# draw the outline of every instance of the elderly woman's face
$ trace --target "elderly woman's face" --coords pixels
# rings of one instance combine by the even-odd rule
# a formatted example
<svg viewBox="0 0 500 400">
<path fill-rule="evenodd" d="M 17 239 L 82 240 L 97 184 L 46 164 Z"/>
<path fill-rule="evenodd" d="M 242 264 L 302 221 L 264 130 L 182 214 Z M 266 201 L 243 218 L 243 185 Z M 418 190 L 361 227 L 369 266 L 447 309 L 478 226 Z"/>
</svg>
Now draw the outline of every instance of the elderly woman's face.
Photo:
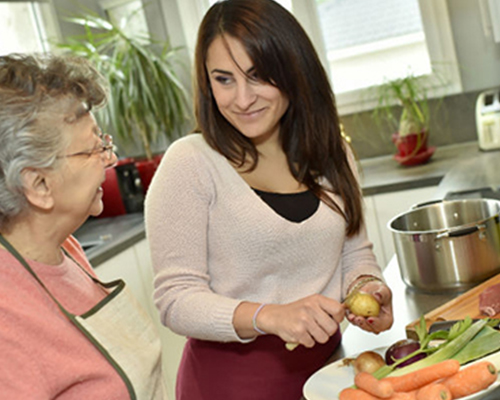
<svg viewBox="0 0 500 400">
<path fill-rule="evenodd" d="M 103 211 L 102 197 L 103 193 L 101 186 L 105 179 L 105 168 L 114 164 L 117 160 L 113 152 L 110 158 L 108 152 L 98 152 L 102 147 L 101 132 L 92 114 L 87 112 L 84 116 L 80 118 L 74 123 L 65 125 L 63 133 L 69 141 L 69 145 L 62 157 L 66 158 L 60 168 L 53 173 L 60 175 L 53 178 L 56 183 L 54 187 L 55 209 L 59 215 L 72 218 L 78 223 L 90 216 L 97 216 Z"/>
<path fill-rule="evenodd" d="M 289 106 L 289 100 L 278 88 L 266 82 L 261 81 L 254 70 L 254 66 L 244 47 L 240 41 L 229 36 L 225 37 L 226 41 L 231 53 L 227 49 L 222 38 L 218 36 L 208 48 L 206 64 L 213 95 L 221 114 L 237 129 L 245 136 L 256 142 L 261 142 L 278 135 L 280 126 L 280 121 Z M 248 76 L 241 72 L 246 71 Z"/>
</svg>

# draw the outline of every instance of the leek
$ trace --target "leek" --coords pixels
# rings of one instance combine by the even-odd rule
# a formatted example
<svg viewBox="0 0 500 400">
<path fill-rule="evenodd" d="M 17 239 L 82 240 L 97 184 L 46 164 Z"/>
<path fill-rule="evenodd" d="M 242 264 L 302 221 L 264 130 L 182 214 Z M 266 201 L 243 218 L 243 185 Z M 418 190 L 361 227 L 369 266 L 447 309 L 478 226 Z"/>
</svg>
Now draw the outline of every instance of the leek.
<svg viewBox="0 0 500 400">
<path fill-rule="evenodd" d="M 489 326 L 485 326 L 469 343 L 456 354 L 452 358 L 458 361 L 463 365 L 469 362 L 483 357 L 496 351 L 500 350 L 500 332 L 497 331 Z"/>
</svg>

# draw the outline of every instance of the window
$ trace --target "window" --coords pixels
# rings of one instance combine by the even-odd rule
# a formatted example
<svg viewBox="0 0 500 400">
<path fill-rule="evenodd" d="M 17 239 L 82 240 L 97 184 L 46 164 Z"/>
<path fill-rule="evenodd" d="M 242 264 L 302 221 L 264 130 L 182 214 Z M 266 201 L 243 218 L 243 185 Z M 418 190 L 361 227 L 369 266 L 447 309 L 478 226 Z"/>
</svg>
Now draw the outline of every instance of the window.
<svg viewBox="0 0 500 400">
<path fill-rule="evenodd" d="M 341 115 L 372 109 L 376 105 L 375 92 L 369 88 L 385 81 L 405 76 L 409 73 L 426 76 L 430 90 L 429 95 L 434 96 L 458 93 L 462 90 L 447 8 L 446 0 L 380 0 L 375 2 L 371 0 L 292 0 L 293 11 L 311 37 L 330 75 L 338 106 Z"/>
<path fill-rule="evenodd" d="M 346 1 L 342 0 L 316 0 L 322 35 L 334 88 L 337 94 L 348 92 L 383 83 L 384 79 L 390 80 L 403 77 L 411 70 L 415 75 L 424 75 L 432 72 L 421 17 L 417 0 L 379 0 L 375 2 L 371 0 Z"/>
<path fill-rule="evenodd" d="M 0 54 L 4 55 L 15 52 L 45 52 L 50 50 L 50 42 L 59 36 L 54 10 L 51 2 L 37 3 L 39 2 L 10 2 L 0 2 Z"/>
<path fill-rule="evenodd" d="M 126 34 L 135 34 L 146 35 L 145 39 L 149 40 L 149 31 L 143 5 L 141 0 L 101 0 L 99 4 L 106 13 L 110 21 L 121 27 Z"/>
<path fill-rule="evenodd" d="M 339 113 L 343 115 L 370 109 L 376 105 L 374 91 L 369 88 L 385 81 L 404 76 L 409 73 L 426 76 L 430 89 L 429 96 L 458 93 L 462 91 L 449 20 L 446 0 L 276 0 L 294 14 L 308 33 L 329 73 L 336 97 Z M 215 0 L 177 0 L 181 15 L 195 8 L 197 18 L 183 19 L 188 46 L 192 54 L 195 44 L 197 27 L 204 13 Z"/>
</svg>

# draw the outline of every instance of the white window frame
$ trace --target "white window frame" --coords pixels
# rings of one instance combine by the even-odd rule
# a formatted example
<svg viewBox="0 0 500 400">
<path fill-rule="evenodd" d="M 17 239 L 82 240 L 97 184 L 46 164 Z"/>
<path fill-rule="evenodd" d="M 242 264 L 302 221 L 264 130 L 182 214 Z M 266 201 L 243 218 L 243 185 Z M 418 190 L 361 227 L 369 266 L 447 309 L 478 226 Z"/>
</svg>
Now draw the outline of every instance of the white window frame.
<svg viewBox="0 0 500 400">
<path fill-rule="evenodd" d="M 52 0 L 43 0 L 45 1 L 36 0 L 16 1 L 2 0 L 3 2 L 10 3 L 21 2 L 32 3 L 30 10 L 31 18 L 34 25 L 36 25 L 36 29 L 40 36 L 38 39 L 45 51 L 57 52 L 61 50 L 56 45 L 56 43 L 60 43 L 62 36 L 55 7 Z"/>
<path fill-rule="evenodd" d="M 423 28 L 427 39 L 427 45 L 431 61 L 439 76 L 429 77 L 429 85 L 433 88 L 428 92 L 429 98 L 460 93 L 463 91 L 462 86 L 446 0 L 418 0 L 422 17 Z M 292 0 L 293 12 L 308 34 L 316 48 L 320 58 L 329 74 L 328 62 L 316 6 L 315 0 Z M 208 6 L 208 0 L 176 0 L 181 18 L 187 45 L 191 59 L 193 58 L 198 27 Z M 376 105 L 376 96 L 373 90 L 364 89 L 336 94 L 337 107 L 340 115 L 345 115 L 373 109 Z M 440 85 L 436 87 L 436 81 L 440 81 Z"/>
<path fill-rule="evenodd" d="M 44 35 L 41 39 L 45 44 L 46 48 L 48 48 L 53 52 L 59 52 L 61 51 L 56 44 L 62 42 L 62 35 L 59 23 L 58 17 L 53 0 L 47 0 L 37 4 L 41 19 L 36 22 L 43 23 L 44 29 Z"/>
</svg>

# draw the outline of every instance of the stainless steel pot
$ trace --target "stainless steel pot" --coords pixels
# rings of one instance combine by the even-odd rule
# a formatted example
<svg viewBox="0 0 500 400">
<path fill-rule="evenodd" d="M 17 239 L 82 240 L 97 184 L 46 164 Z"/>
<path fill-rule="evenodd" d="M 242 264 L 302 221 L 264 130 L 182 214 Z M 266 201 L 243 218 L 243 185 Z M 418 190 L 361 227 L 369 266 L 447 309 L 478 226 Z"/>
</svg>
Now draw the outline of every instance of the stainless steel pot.
<svg viewBox="0 0 500 400">
<path fill-rule="evenodd" d="M 473 199 L 471 200 L 437 201 L 418 205 L 406 212 L 398 215 L 388 222 L 388 227 L 392 233 L 402 278 L 408 286 L 430 292 L 464 290 L 500 272 L 500 201 L 489 199 Z"/>
</svg>

